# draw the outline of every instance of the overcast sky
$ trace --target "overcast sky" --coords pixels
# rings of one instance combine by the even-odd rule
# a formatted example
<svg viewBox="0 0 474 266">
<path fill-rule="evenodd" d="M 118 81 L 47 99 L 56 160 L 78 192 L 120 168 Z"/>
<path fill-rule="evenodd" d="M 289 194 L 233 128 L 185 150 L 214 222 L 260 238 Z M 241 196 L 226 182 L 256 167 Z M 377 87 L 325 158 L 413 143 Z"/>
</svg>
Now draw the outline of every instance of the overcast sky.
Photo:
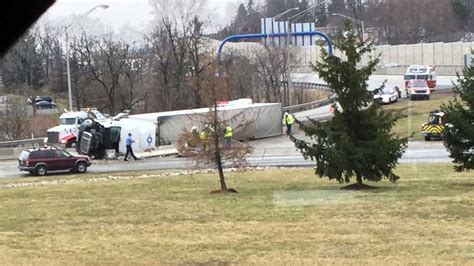
<svg viewBox="0 0 474 266">
<path fill-rule="evenodd" d="M 109 9 L 98 9 L 88 16 L 95 18 L 100 18 L 104 24 L 112 26 L 114 30 L 118 30 L 125 25 L 131 26 L 140 30 L 144 30 L 152 18 L 151 11 L 151 7 L 148 3 L 148 0 L 56 0 L 56 3 L 47 11 L 43 17 L 53 21 L 64 20 L 74 14 L 78 15 L 88 11 L 93 7 L 99 4 L 105 4 L 109 5 Z M 243 0 L 208 0 L 210 11 L 215 15 L 211 16 L 212 22 L 217 28 L 227 24 L 234 15 L 239 4 L 247 1 Z"/>
</svg>

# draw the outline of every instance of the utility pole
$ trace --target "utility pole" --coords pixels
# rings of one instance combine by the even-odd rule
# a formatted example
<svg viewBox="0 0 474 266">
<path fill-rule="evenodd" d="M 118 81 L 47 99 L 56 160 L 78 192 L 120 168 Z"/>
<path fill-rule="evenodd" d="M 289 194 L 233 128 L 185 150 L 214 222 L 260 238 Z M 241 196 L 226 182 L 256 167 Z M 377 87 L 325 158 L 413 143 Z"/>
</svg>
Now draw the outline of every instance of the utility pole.
<svg viewBox="0 0 474 266">
<path fill-rule="evenodd" d="M 78 22 L 77 20 L 72 22 L 64 27 L 65 34 L 66 50 L 66 59 L 67 75 L 68 91 L 68 95 L 69 111 L 73 111 L 72 98 L 71 75 L 70 70 L 70 61 L 69 40 L 69 36 L 68 32 L 70 27 L 76 22 Z M 94 11 L 94 10 L 98 8 L 106 9 L 110 6 L 106 5 L 98 5 L 81 15 L 78 19 L 80 19 L 84 18 Z"/>
</svg>

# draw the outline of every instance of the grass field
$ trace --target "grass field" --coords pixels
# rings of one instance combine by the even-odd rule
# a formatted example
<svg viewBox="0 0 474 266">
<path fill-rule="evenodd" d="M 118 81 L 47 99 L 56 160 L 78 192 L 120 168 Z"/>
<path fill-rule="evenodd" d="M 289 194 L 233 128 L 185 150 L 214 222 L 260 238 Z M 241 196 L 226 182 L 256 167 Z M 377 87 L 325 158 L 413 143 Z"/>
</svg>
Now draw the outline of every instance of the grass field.
<svg viewBox="0 0 474 266">
<path fill-rule="evenodd" d="M 341 184 L 315 177 L 311 169 L 291 169 L 228 173 L 229 186 L 236 188 L 240 194 L 210 195 L 209 191 L 218 187 L 216 174 L 207 174 L 176 176 L 159 176 L 154 172 L 113 175 L 81 176 L 50 176 L 46 180 L 35 178 L 22 179 L 23 185 L 41 184 L 37 186 L 7 188 L 8 184 L 20 181 L 2 180 L 0 194 L 0 265 L 19 264 L 60 265 L 88 264 L 92 265 L 141 264 L 194 264 L 198 265 L 217 264 L 384 264 L 474 264 L 474 173 L 454 173 L 450 165 L 402 165 L 396 171 L 402 178 L 396 185 L 385 181 L 377 184 L 379 190 L 359 192 L 340 190 Z"/>
<path fill-rule="evenodd" d="M 437 109 L 439 110 L 442 103 L 446 102 L 453 98 L 453 94 L 445 91 L 436 91 L 431 95 L 430 100 L 421 100 L 411 101 L 404 99 L 394 104 L 384 106 L 384 110 L 402 110 L 402 114 L 408 116 L 399 120 L 394 128 L 394 132 L 401 136 L 410 138 L 410 140 L 423 140 L 423 136 L 421 134 L 421 125 L 428 121 L 429 112 Z"/>
</svg>

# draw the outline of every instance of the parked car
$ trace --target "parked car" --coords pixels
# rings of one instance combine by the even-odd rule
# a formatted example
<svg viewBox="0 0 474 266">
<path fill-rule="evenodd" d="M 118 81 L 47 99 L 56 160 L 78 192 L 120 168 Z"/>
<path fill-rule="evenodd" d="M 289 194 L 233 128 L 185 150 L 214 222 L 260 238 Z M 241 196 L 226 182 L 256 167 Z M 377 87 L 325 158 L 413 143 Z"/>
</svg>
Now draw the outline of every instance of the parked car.
<svg viewBox="0 0 474 266">
<path fill-rule="evenodd" d="M 36 103 L 41 102 L 43 101 L 52 103 L 53 101 L 53 99 L 49 96 L 36 96 L 35 100 L 33 101 Z"/>
<path fill-rule="evenodd" d="M 44 101 L 47 102 L 52 103 L 53 101 L 52 97 L 48 96 L 29 96 L 27 100 L 28 103 L 33 104 Z"/>
<path fill-rule="evenodd" d="M 381 103 L 388 104 L 395 102 L 397 102 L 398 98 L 400 97 L 399 88 L 396 86 L 389 85 L 385 85 L 384 87 L 373 96 L 375 101 L 377 101 Z"/>
<path fill-rule="evenodd" d="M 53 147 L 41 147 L 43 148 L 23 150 L 18 159 L 18 167 L 20 171 L 27 171 L 32 174 L 43 176 L 52 171 L 74 171 L 78 173 L 85 173 L 91 164 L 89 156 L 79 155 L 73 155 L 64 150 Z"/>
<path fill-rule="evenodd" d="M 36 102 L 35 105 L 37 109 L 52 109 L 56 108 L 56 104 L 51 102 L 45 101 L 38 101 L 40 102 Z"/>
</svg>

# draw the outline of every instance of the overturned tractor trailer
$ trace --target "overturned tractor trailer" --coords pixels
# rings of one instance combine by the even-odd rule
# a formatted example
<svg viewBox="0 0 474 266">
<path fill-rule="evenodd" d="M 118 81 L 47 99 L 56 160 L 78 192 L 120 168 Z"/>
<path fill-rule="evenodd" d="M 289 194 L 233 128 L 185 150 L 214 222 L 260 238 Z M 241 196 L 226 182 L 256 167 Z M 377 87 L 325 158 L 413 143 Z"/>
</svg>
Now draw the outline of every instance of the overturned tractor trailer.
<svg viewBox="0 0 474 266">
<path fill-rule="evenodd" d="M 250 99 L 239 99 L 241 100 L 231 101 L 220 105 L 217 110 L 220 120 L 234 128 L 234 139 L 242 141 L 278 136 L 282 134 L 282 126 L 281 122 L 282 116 L 282 107 L 281 103 L 252 103 Z M 184 129 L 190 130 L 195 125 L 200 131 L 205 125 L 209 123 L 209 108 L 201 108 L 199 109 L 193 109 L 174 111 L 142 114 L 128 115 L 130 119 L 147 121 L 155 124 L 156 126 L 158 145 L 173 143 L 177 142 Z"/>
<path fill-rule="evenodd" d="M 135 150 L 140 150 L 155 147 L 156 128 L 154 123 L 138 120 L 124 118 L 119 120 L 112 119 L 100 120 L 95 120 L 90 123 L 82 125 L 79 130 L 78 142 L 76 146 L 77 151 L 81 154 L 85 154 L 97 159 L 100 159 L 106 157 L 108 152 L 112 152 L 112 157 L 117 154 L 124 154 L 126 151 L 125 139 L 130 132 L 134 141 L 131 147 Z"/>
<path fill-rule="evenodd" d="M 106 118 L 97 110 L 88 108 L 86 109 L 81 109 L 80 111 L 72 112 L 72 111 L 61 114 L 59 118 L 59 125 L 54 127 L 47 130 L 48 140 L 46 141 L 50 144 L 63 144 L 66 148 L 71 147 L 77 142 L 77 137 L 81 124 L 85 121 L 89 120 L 87 119 L 102 120 Z"/>
</svg>

